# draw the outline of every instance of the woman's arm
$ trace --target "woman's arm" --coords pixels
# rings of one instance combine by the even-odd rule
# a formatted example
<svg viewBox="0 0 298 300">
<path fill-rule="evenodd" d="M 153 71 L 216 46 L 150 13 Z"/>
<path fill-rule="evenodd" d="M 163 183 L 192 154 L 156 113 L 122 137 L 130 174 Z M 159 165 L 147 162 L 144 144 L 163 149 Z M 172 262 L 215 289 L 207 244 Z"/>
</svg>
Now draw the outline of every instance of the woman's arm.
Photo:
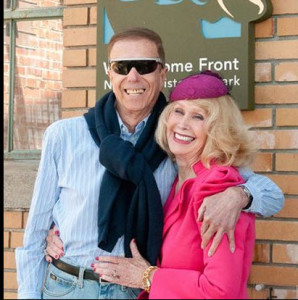
<svg viewBox="0 0 298 300">
<path fill-rule="evenodd" d="M 150 293 L 150 299 L 190 299 L 232 299 L 247 298 L 246 289 L 247 291 L 247 280 L 253 257 L 253 253 L 255 237 L 254 220 L 254 216 L 250 214 L 246 214 L 242 213 L 237 224 L 235 232 L 236 240 L 236 248 L 234 253 L 230 253 L 228 237 L 225 234 L 216 252 L 212 257 L 208 255 L 210 245 L 206 247 L 202 254 L 203 255 L 204 269 L 201 271 L 181 269 L 163 268 L 157 270 L 154 275 Z M 199 230 L 202 224 L 198 224 Z"/>
</svg>

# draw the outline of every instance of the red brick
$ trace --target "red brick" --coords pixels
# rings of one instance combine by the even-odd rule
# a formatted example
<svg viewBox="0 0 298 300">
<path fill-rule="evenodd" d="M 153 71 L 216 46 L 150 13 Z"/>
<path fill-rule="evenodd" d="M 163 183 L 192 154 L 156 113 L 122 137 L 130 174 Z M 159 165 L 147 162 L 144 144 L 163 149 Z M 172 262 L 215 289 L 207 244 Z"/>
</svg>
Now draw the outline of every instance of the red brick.
<svg viewBox="0 0 298 300">
<path fill-rule="evenodd" d="M 29 100 L 30 100 L 34 99 L 33 100 L 41 98 L 40 97 L 40 90 L 38 89 L 31 89 L 26 87 L 21 91 L 23 92 L 23 96 Z"/>
<path fill-rule="evenodd" d="M 7 269 L 16 269 L 15 254 L 14 252 L 10 251 L 4 251 L 4 258 L 3 260 L 4 264 L 4 268 Z"/>
<path fill-rule="evenodd" d="M 91 7 L 90 10 L 90 24 L 97 24 L 97 7 Z"/>
<path fill-rule="evenodd" d="M 256 110 L 248 111 L 242 111 L 242 113 L 245 123 L 250 126 L 257 127 L 271 127 L 272 125 L 272 109 L 254 109 Z"/>
<path fill-rule="evenodd" d="M 256 86 L 255 89 L 255 103 L 260 104 L 285 104 L 298 103 L 298 85 L 290 84 L 292 85 L 270 85 Z"/>
<path fill-rule="evenodd" d="M 298 18 L 296 17 L 297 18 L 291 17 L 293 18 L 278 18 L 277 21 L 277 32 L 278 36 L 285 36 L 294 35 L 298 35 Z"/>
<path fill-rule="evenodd" d="M 292 241 L 296 242 L 298 239 L 298 222 L 292 221 L 284 221 L 266 220 L 262 220 L 258 219 L 256 222 L 256 227 L 257 239 L 268 240 Z"/>
<path fill-rule="evenodd" d="M 66 49 L 65 51 L 64 49 L 63 64 L 66 67 L 83 67 L 87 66 L 87 50 L 85 49 Z"/>
<path fill-rule="evenodd" d="M 96 90 L 88 90 L 88 107 L 94 107 L 96 102 Z"/>
<path fill-rule="evenodd" d="M 258 23 L 256 23 L 255 28 L 255 37 L 257 38 L 272 37 L 274 34 L 274 22 L 272 18 L 270 18 L 262 22 Z"/>
<path fill-rule="evenodd" d="M 253 132 L 257 143 L 259 148 L 262 149 L 297 149 L 298 147 L 298 130 L 254 130 Z"/>
<path fill-rule="evenodd" d="M 252 169 L 256 172 L 268 172 L 272 171 L 272 168 L 273 154 L 269 153 L 264 153 L 258 152 L 254 160 L 252 165 Z"/>
<path fill-rule="evenodd" d="M 258 291 L 254 288 L 248 288 L 248 299 L 269 299 L 269 288 L 265 288 L 260 291 Z"/>
<path fill-rule="evenodd" d="M 72 46 L 88 46 L 86 45 L 95 46 L 96 44 L 96 27 L 88 27 L 86 28 L 70 28 L 64 29 L 64 45 L 65 47 Z"/>
<path fill-rule="evenodd" d="M 298 63 L 296 62 L 283 62 L 285 63 L 280 63 L 276 65 L 275 70 L 275 80 L 281 82 L 285 82 L 298 81 Z"/>
<path fill-rule="evenodd" d="M 24 232 L 11 232 L 11 243 L 10 247 L 12 248 L 16 248 L 22 246 L 23 246 L 23 242 Z"/>
<path fill-rule="evenodd" d="M 295 286 L 298 281 L 298 269 L 293 267 L 277 266 L 257 265 L 253 265 L 251 271 L 250 275 L 249 282 L 253 284 L 259 284 L 261 283 L 266 285 L 287 286 Z"/>
<path fill-rule="evenodd" d="M 66 111 L 62 111 L 62 115 L 61 118 L 63 119 L 70 118 L 74 117 L 81 116 L 85 113 L 87 112 L 87 108 L 86 110 L 74 110 Z"/>
<path fill-rule="evenodd" d="M 297 0 L 271 0 L 273 7 L 273 15 L 284 14 L 296 14 L 298 13 L 298 9 Z"/>
<path fill-rule="evenodd" d="M 28 219 L 29 212 L 24 212 L 23 215 L 23 227 L 21 228 L 26 228 L 27 221 Z"/>
<path fill-rule="evenodd" d="M 294 195 L 298 194 L 298 183 L 297 185 L 298 179 L 298 175 L 287 174 L 285 175 L 274 175 L 268 174 L 268 177 L 272 179 L 282 190 L 284 194 Z"/>
<path fill-rule="evenodd" d="M 272 70 L 271 63 L 256 63 L 255 66 L 255 81 L 258 82 L 268 82 L 272 80 L 272 76 L 271 74 Z"/>
<path fill-rule="evenodd" d="M 32 78 L 27 78 L 25 79 L 26 83 L 26 87 L 33 88 L 40 88 L 40 80 L 39 80 L 35 78 L 34 79 Z"/>
<path fill-rule="evenodd" d="M 18 212 L 6 211 L 4 213 L 4 228 L 22 228 L 22 212 Z"/>
<path fill-rule="evenodd" d="M 72 69 L 68 69 L 63 71 L 63 86 L 67 88 L 74 87 L 95 87 L 96 83 L 96 70 L 94 69 L 86 69 L 82 70 Z"/>
<path fill-rule="evenodd" d="M 90 4 L 97 3 L 97 0 L 64 0 L 64 5 L 73 5 L 86 4 Z"/>
<path fill-rule="evenodd" d="M 17 292 L 8 292 L 4 291 L 4 295 L 3 299 L 18 299 L 18 295 Z"/>
<path fill-rule="evenodd" d="M 10 232 L 6 231 L 4 231 L 3 242 L 3 247 L 5 248 L 9 248 L 10 246 Z"/>
<path fill-rule="evenodd" d="M 276 170 L 279 171 L 298 171 L 298 153 L 277 153 L 276 156 Z"/>
<path fill-rule="evenodd" d="M 75 108 L 86 107 L 87 93 L 87 91 L 85 90 L 64 90 L 62 96 L 61 108 Z"/>
<path fill-rule="evenodd" d="M 7 289 L 17 289 L 17 283 L 16 276 L 16 272 L 4 272 L 4 288 Z"/>
<path fill-rule="evenodd" d="M 280 108 L 276 109 L 276 122 L 277 126 L 298 126 L 298 108 L 291 107 L 289 108 Z"/>
<path fill-rule="evenodd" d="M 278 299 L 298 299 L 298 293 L 297 284 L 295 289 L 289 289 L 273 288 L 272 291 L 272 296 L 277 298 Z"/>
<path fill-rule="evenodd" d="M 270 260 L 270 244 L 262 243 L 256 243 L 254 250 L 254 256 L 253 261 L 255 262 L 259 262 L 268 263 Z"/>
<path fill-rule="evenodd" d="M 292 244 L 274 244 L 273 246 L 272 259 L 273 263 L 283 263 L 294 264 L 298 264 L 298 245 Z"/>
<path fill-rule="evenodd" d="M 256 42 L 255 45 L 255 58 L 258 60 L 281 59 L 293 59 L 297 58 L 298 48 L 298 40 L 283 40 L 281 41 L 268 41 Z"/>
<path fill-rule="evenodd" d="M 73 7 L 71 8 L 65 8 L 64 11 L 63 20 L 63 24 L 64 26 L 73 25 L 87 25 L 88 21 L 88 8 L 86 7 Z"/>
<path fill-rule="evenodd" d="M 279 213 L 275 215 L 275 217 L 282 218 L 298 218 L 298 199 L 292 198 L 290 197 L 286 197 L 284 206 L 282 209 Z"/>
<path fill-rule="evenodd" d="M 88 65 L 91 66 L 96 66 L 96 48 L 90 48 L 89 50 L 89 54 L 88 61 L 89 59 Z"/>
</svg>

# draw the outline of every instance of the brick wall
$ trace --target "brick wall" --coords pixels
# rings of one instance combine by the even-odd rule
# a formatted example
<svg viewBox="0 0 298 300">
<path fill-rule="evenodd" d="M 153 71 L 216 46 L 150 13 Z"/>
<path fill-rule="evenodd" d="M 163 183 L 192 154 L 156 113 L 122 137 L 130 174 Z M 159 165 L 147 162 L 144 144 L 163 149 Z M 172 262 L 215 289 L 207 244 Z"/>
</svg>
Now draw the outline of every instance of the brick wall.
<svg viewBox="0 0 298 300">
<path fill-rule="evenodd" d="M 261 150 L 253 166 L 254 171 L 267 175 L 278 184 L 285 194 L 286 202 L 281 212 L 270 218 L 258 218 L 257 223 L 257 240 L 254 261 L 250 277 L 249 286 L 250 298 L 255 299 L 277 298 L 282 299 L 297 299 L 298 273 L 298 143 L 298 0 L 271 0 L 274 8 L 272 17 L 256 26 L 255 94 L 256 110 L 243 113 L 246 122 L 252 126 L 260 145 Z M 65 9 L 63 22 L 64 46 L 65 46 L 63 64 L 65 68 L 63 72 L 62 118 L 80 115 L 95 104 L 96 48 L 96 0 L 64 0 Z M 16 210 L 5 210 L 4 215 L 4 299 L 16 298 L 17 290 L 14 255 L 14 249 L 22 244 L 23 232 L 29 210 L 20 208 Z"/>
<path fill-rule="evenodd" d="M 16 272 L 15 255 L 14 251 L 16 247 L 22 246 L 23 241 L 24 229 L 25 228 L 28 215 L 28 209 L 18 209 L 14 210 L 4 210 L 4 238 L 3 242 L 4 252 L 4 299 L 17 299 L 17 287 Z"/>
<path fill-rule="evenodd" d="M 80 1 L 70 0 L 65 0 L 64 3 L 67 7 L 64 12 L 64 40 L 65 50 L 63 63 L 66 68 L 63 74 L 63 84 L 65 89 L 62 95 L 62 118 L 66 118 L 79 115 L 85 112 L 89 107 L 93 107 L 95 103 L 96 67 L 96 47 L 97 13 L 97 0 L 91 0 Z"/>
<path fill-rule="evenodd" d="M 261 150 L 254 164 L 254 170 L 268 176 L 278 184 L 284 192 L 286 199 L 285 205 L 281 212 L 271 218 L 257 220 L 257 242 L 254 261 L 250 277 L 250 288 L 258 284 L 256 289 L 264 287 L 261 291 L 251 288 L 250 292 L 251 298 L 259 298 L 276 297 L 280 299 L 298 299 L 298 271 L 297 267 L 298 261 L 298 229 L 297 225 L 298 209 L 298 151 L 298 61 L 298 0 L 272 0 L 274 9 L 272 17 L 256 26 L 256 51 L 255 94 L 256 110 L 243 113 L 246 122 L 253 126 L 257 139 L 260 143 Z"/>
</svg>

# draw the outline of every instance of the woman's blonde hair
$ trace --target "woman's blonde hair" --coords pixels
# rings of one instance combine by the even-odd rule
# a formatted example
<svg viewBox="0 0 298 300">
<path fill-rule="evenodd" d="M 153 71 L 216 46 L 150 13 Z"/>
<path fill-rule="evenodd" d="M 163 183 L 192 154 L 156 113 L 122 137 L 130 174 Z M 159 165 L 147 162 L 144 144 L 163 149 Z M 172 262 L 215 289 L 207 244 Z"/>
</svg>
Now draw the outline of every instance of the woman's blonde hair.
<svg viewBox="0 0 298 300">
<path fill-rule="evenodd" d="M 192 100 L 182 100 L 185 101 L 190 101 L 206 112 L 207 138 L 203 149 L 197 149 L 201 151 L 200 157 L 202 162 L 206 167 L 210 167 L 211 161 L 221 165 L 232 165 L 237 167 L 244 166 L 248 166 L 252 161 L 256 150 L 256 146 L 253 139 L 252 134 L 244 123 L 240 110 L 230 95 L 226 95 L 216 98 Z M 161 114 L 155 134 L 156 141 L 165 152 L 175 161 L 175 158 L 169 147 L 166 134 L 167 126 L 167 122 L 171 113 L 174 109 L 176 102 L 171 102 L 166 107 Z"/>
</svg>

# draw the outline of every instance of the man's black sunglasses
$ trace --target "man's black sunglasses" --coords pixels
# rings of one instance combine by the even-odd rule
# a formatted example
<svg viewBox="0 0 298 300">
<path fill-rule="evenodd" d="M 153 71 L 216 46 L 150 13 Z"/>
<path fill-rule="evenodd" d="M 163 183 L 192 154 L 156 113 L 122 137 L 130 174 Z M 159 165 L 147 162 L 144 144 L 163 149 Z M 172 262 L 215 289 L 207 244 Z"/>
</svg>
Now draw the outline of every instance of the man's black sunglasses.
<svg viewBox="0 0 298 300">
<path fill-rule="evenodd" d="M 163 65 L 162 62 L 163 61 L 159 58 L 123 58 L 119 59 L 110 59 L 109 61 L 110 69 L 114 71 L 116 73 L 122 75 L 128 75 L 132 68 L 135 68 L 140 75 L 144 75 L 147 74 L 154 72 L 157 68 L 159 64 Z"/>
</svg>

